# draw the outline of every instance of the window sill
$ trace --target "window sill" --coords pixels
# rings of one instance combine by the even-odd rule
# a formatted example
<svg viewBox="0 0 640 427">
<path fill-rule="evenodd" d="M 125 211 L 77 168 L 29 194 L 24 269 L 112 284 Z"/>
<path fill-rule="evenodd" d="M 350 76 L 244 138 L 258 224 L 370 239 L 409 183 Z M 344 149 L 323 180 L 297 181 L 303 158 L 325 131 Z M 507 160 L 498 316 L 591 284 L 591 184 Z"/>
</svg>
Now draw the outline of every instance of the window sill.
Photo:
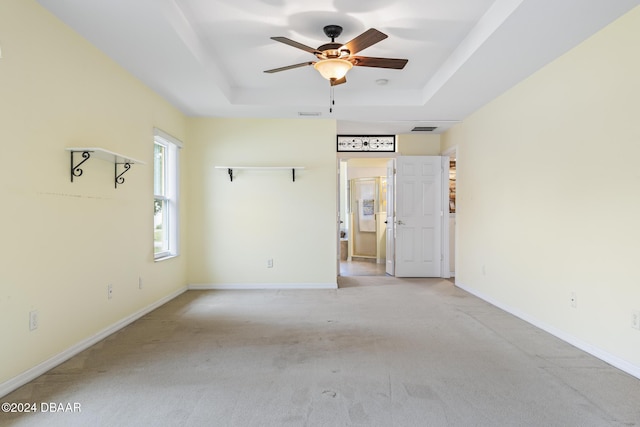
<svg viewBox="0 0 640 427">
<path fill-rule="evenodd" d="M 158 262 L 168 260 L 174 258 L 178 256 L 178 254 L 164 254 L 162 255 L 157 256 L 154 258 L 154 262 Z"/>
</svg>

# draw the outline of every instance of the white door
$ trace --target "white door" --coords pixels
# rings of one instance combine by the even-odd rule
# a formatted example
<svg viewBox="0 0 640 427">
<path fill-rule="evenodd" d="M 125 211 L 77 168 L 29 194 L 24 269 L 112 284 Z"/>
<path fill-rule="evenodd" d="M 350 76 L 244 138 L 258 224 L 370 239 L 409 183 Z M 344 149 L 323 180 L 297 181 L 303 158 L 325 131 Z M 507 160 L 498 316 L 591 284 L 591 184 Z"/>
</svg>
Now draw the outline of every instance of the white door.
<svg viewBox="0 0 640 427">
<path fill-rule="evenodd" d="M 395 277 L 441 277 L 441 246 L 441 227 L 443 215 L 442 206 L 442 169 L 440 156 L 401 156 L 396 158 L 395 205 Z"/>
<path fill-rule="evenodd" d="M 387 182 L 386 205 L 386 257 L 386 273 L 392 276 L 395 274 L 395 270 L 394 266 L 395 262 L 395 237 L 394 218 L 395 202 L 394 198 L 395 192 L 395 176 L 394 172 L 395 168 L 395 160 L 392 159 L 387 162 Z"/>
</svg>

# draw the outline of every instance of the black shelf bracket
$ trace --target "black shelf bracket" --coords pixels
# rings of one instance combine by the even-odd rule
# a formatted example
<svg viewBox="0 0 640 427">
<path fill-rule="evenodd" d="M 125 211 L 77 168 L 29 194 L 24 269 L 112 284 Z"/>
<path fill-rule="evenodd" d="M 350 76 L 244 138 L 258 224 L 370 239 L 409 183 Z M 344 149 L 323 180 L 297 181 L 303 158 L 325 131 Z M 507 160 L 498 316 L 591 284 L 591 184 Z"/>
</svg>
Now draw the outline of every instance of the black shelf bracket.
<svg viewBox="0 0 640 427">
<path fill-rule="evenodd" d="M 119 163 L 116 162 L 114 165 L 115 183 L 115 188 L 117 189 L 119 183 L 120 185 L 124 184 L 125 180 L 123 176 L 126 172 L 128 172 L 131 167 L 131 165 L 129 162 Z M 123 170 L 119 175 L 118 172 L 118 164 L 122 164 L 124 169 Z"/>
<path fill-rule="evenodd" d="M 71 182 L 74 182 L 74 177 L 79 177 L 83 175 L 83 169 L 79 167 L 88 160 L 91 156 L 91 151 L 71 151 L 70 154 L 71 168 L 70 173 L 71 171 Z M 78 163 L 79 164 L 74 164 L 74 153 L 81 153 L 83 160 Z"/>
<path fill-rule="evenodd" d="M 228 173 L 230 181 L 231 182 L 233 182 L 233 170 L 232 168 L 228 168 Z"/>
<path fill-rule="evenodd" d="M 292 182 L 295 182 L 295 168 L 292 168 Z"/>
<path fill-rule="evenodd" d="M 124 174 L 129 171 L 133 164 L 145 164 L 144 162 L 98 147 L 76 147 L 65 149 L 70 152 L 70 168 L 71 182 L 74 183 L 74 177 L 79 177 L 83 175 L 83 165 L 89 158 L 93 158 L 109 162 L 114 164 L 114 184 L 116 189 L 125 182 Z M 82 159 L 77 159 L 76 154 L 81 154 Z"/>
</svg>

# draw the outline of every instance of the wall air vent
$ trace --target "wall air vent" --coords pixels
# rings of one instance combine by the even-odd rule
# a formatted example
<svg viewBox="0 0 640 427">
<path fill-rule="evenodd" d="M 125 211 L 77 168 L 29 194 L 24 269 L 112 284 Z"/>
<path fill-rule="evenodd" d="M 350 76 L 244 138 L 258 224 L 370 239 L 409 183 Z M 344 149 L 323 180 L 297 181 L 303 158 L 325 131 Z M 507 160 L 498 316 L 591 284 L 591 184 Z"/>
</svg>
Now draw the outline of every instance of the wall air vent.
<svg viewBox="0 0 640 427">
<path fill-rule="evenodd" d="M 437 127 L 425 126 L 417 126 L 412 129 L 412 132 L 429 132 L 433 131 L 438 128 Z"/>
</svg>

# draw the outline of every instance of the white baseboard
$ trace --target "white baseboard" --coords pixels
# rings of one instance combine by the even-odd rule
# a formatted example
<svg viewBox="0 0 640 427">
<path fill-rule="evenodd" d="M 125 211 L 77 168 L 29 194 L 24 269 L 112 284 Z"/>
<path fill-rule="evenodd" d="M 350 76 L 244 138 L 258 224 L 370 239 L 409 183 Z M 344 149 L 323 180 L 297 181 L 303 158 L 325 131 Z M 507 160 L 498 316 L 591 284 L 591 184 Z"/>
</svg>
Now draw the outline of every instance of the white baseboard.
<svg viewBox="0 0 640 427">
<path fill-rule="evenodd" d="M 94 335 L 77 343 L 60 353 L 52 357 L 17 376 L 0 384 L 0 397 L 4 396 L 33 380 L 62 363 L 128 325 L 183 293 L 188 289 L 184 287 L 140 310 L 128 316 L 106 328 Z"/>
<path fill-rule="evenodd" d="M 530 315 L 519 310 L 511 308 L 492 298 L 472 288 L 466 286 L 456 281 L 455 285 L 460 288 L 489 303 L 539 328 L 585 352 L 635 377 L 640 379 L 640 367 L 581 340 L 563 331 L 545 323 Z"/>
<path fill-rule="evenodd" d="M 188 284 L 188 290 L 278 290 L 297 289 L 301 290 L 308 289 L 338 289 L 337 283 L 223 283 L 201 284 Z"/>
</svg>

